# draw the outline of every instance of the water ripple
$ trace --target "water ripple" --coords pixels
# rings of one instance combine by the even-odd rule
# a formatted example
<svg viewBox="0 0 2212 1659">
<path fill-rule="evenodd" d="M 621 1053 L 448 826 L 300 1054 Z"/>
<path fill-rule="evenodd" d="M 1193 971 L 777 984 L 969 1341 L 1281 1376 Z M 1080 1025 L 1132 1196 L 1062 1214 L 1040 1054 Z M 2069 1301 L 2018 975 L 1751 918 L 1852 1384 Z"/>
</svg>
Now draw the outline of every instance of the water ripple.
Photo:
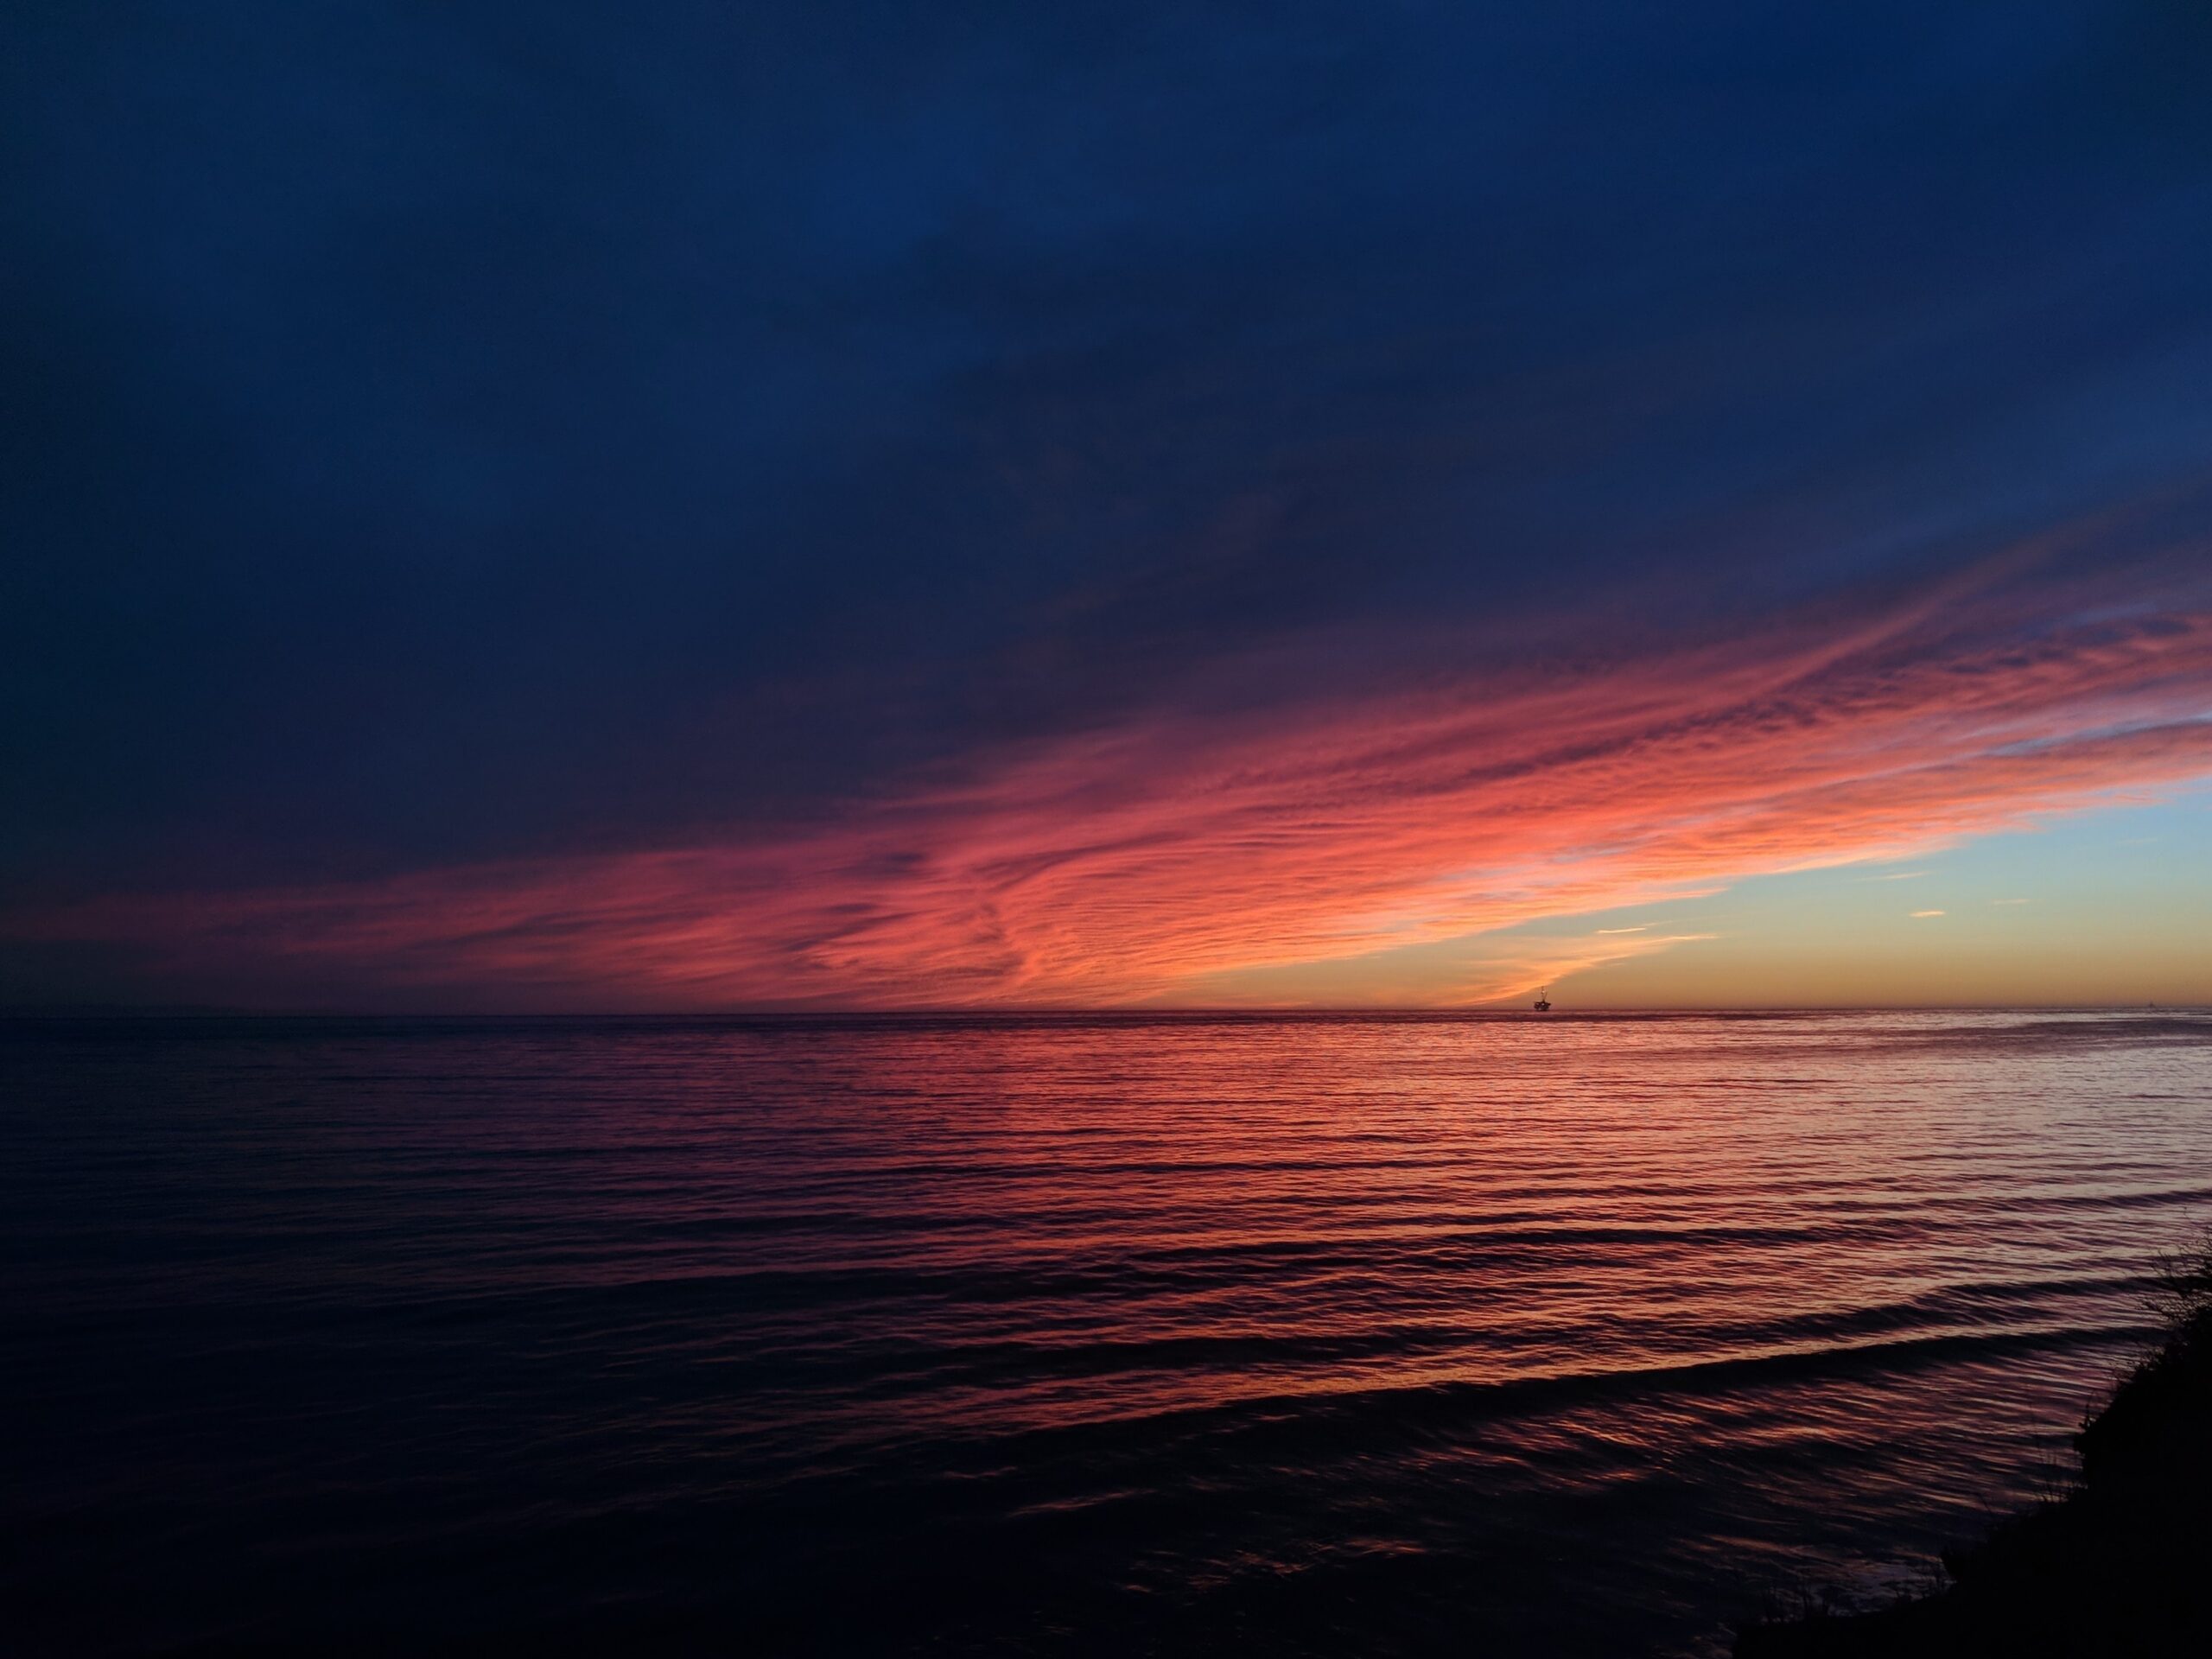
<svg viewBox="0 0 2212 1659">
<path fill-rule="evenodd" d="M 696 1651 L 1217 1652 L 1713 1653 L 1766 1586 L 1791 1573 L 1877 1582 L 2036 1488 L 2140 1321 L 2149 1262 L 2212 1207 L 2212 1020 L 2188 1014 L 1839 1014 L 1728 1016 L 1050 1016 L 1016 1020 L 17 1021 L 0 1027 L 0 1403 L 15 1427 L 0 1467 L 0 1625 L 23 1652 L 149 1652 L 208 1643 L 416 1648 L 431 1639 Z"/>
</svg>

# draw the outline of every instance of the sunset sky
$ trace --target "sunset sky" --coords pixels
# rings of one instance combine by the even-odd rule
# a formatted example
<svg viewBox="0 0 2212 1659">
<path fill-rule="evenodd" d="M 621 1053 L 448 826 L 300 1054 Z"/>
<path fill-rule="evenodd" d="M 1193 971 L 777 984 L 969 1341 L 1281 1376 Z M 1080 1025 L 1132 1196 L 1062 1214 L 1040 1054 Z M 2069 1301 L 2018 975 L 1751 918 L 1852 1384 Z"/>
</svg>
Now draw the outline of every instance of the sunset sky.
<svg viewBox="0 0 2212 1659">
<path fill-rule="evenodd" d="M 21 6 L 0 23 L 7 429 L 0 480 L 0 1002 L 447 1011 L 1522 1003 L 1545 984 L 1562 1007 L 2212 1001 L 2212 10 L 2196 3 L 862 6 L 791 5 L 526 6 Z"/>
</svg>

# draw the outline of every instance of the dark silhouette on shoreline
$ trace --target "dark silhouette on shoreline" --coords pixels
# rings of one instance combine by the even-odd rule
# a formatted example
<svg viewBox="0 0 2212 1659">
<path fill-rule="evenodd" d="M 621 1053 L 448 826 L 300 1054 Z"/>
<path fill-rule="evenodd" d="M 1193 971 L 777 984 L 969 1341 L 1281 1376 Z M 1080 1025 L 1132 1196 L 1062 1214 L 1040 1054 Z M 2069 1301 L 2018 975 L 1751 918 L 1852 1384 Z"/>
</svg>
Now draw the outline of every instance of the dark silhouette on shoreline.
<svg viewBox="0 0 2212 1659">
<path fill-rule="evenodd" d="M 1736 1659 L 1856 1659 L 1859 1656 L 2144 1656 L 2212 1652 L 2212 1233 L 2163 1270 L 2153 1300 L 2164 1327 L 2157 1344 L 2135 1364 L 2075 1440 L 2082 1462 L 2078 1481 L 2063 1495 L 2004 1522 L 1978 1546 L 1944 1554 L 1950 1584 L 1934 1593 L 1878 1611 L 1845 1618 L 1815 1611 L 1788 1622 L 1759 1624 L 1741 1632 Z"/>
</svg>

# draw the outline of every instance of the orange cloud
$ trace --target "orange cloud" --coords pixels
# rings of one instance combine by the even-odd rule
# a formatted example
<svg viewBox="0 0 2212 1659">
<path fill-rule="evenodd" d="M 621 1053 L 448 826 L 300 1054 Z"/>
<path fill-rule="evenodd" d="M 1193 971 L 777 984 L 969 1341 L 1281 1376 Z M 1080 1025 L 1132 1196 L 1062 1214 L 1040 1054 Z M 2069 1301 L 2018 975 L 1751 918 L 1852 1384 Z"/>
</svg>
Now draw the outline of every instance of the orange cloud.
<svg viewBox="0 0 2212 1659">
<path fill-rule="evenodd" d="M 1540 919 L 1708 892 L 1744 876 L 1856 861 L 1901 859 L 2046 813 L 2148 795 L 2212 772 L 2212 613 L 2141 614 L 2057 624 L 1961 632 L 1948 622 L 1956 594 L 1938 594 L 1836 634 L 1808 625 L 1732 644 L 1577 671 L 1469 672 L 1451 683 L 1236 714 L 1167 714 L 983 756 L 957 780 L 891 790 L 822 823 L 715 843 L 446 869 L 328 887 L 106 899 L 17 921 L 16 934 L 135 944 L 186 976 L 308 966 L 382 988 L 388 1001 L 426 988 L 471 988 L 479 1000 L 521 1006 L 646 1007 L 1052 1005 L 1236 1000 L 1287 970 L 1344 963 L 1350 993 L 1412 1002 L 1476 1000 L 1675 938 L 1583 943 L 1582 955 L 1408 982 L 1357 964 Z"/>
</svg>

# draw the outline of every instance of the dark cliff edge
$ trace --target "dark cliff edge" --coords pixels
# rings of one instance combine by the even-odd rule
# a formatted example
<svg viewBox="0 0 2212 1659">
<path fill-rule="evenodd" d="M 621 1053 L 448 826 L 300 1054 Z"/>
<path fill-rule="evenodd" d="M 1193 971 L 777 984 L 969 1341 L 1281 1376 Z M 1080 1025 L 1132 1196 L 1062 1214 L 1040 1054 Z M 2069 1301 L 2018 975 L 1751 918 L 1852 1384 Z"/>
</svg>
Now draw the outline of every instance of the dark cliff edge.
<svg viewBox="0 0 2212 1659">
<path fill-rule="evenodd" d="M 1812 1614 L 1748 1627 L 1738 1636 L 1736 1659 L 1857 1659 L 1863 1656 L 2212 1654 L 2212 1236 L 2187 1257 L 2168 1263 L 2156 1296 L 2164 1332 L 2075 1438 L 2082 1469 L 2072 1490 L 2003 1523 L 1978 1546 L 1945 1554 L 1949 1584 L 1931 1595 L 1852 1617 Z"/>
</svg>

